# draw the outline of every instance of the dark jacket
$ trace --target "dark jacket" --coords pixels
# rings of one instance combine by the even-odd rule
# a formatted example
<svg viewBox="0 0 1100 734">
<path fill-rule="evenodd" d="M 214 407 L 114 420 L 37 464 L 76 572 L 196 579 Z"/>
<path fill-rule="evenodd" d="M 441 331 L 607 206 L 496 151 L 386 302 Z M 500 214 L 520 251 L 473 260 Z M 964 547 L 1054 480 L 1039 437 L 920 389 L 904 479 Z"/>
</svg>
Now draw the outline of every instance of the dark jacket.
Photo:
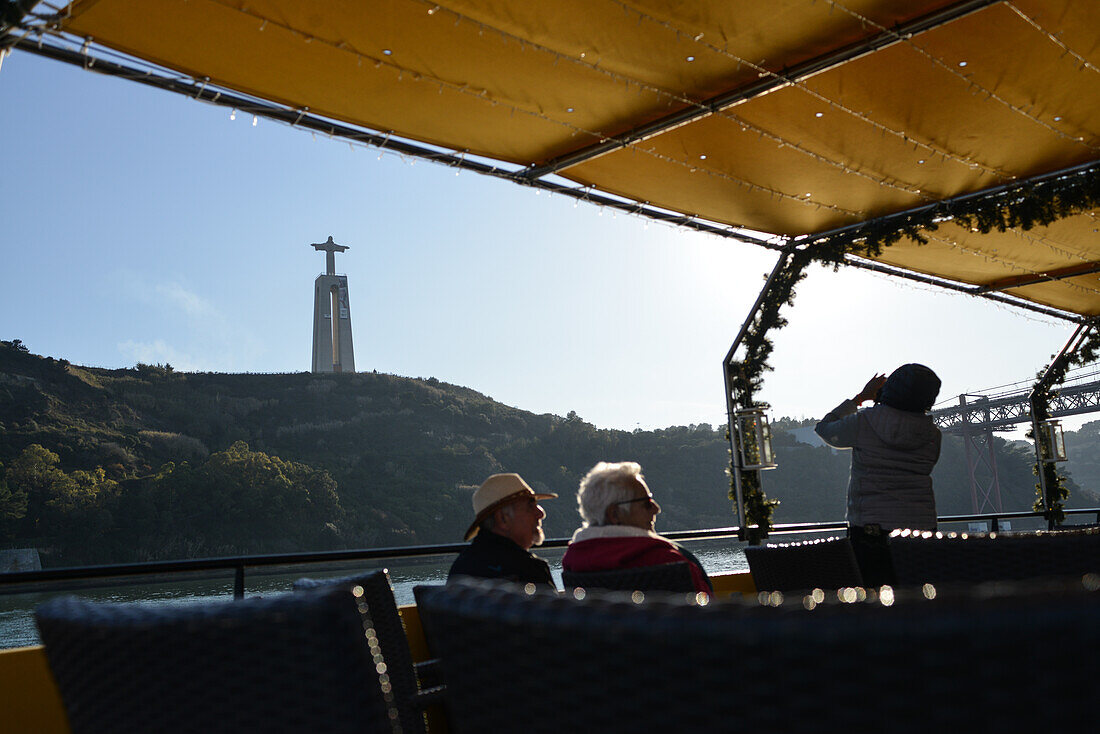
<svg viewBox="0 0 1100 734">
<path fill-rule="evenodd" d="M 877 524 L 884 530 L 899 528 L 930 530 L 936 529 L 937 517 L 931 474 L 940 454 L 941 434 L 930 416 L 922 412 L 911 412 L 880 404 L 857 412 L 855 401 L 845 400 L 815 426 L 815 432 L 832 447 L 853 449 L 848 495 L 847 520 L 850 526 Z"/>
<path fill-rule="evenodd" d="M 467 548 L 460 553 L 452 565 L 448 577 L 448 582 L 458 576 L 469 576 L 483 578 L 496 578 L 521 583 L 531 583 L 548 585 L 552 588 L 556 588 L 549 566 L 546 561 L 523 549 L 511 540 L 495 533 L 487 531 L 480 531 Z"/>
</svg>

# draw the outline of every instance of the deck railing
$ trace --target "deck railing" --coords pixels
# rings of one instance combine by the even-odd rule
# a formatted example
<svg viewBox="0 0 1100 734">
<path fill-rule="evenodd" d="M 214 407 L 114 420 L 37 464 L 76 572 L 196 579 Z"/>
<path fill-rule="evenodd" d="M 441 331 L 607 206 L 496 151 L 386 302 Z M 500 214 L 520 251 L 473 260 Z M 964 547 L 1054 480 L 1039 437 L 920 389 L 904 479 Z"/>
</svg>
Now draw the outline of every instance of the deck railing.
<svg viewBox="0 0 1100 734">
<path fill-rule="evenodd" d="M 44 590 L 76 582 L 83 586 L 95 586 L 98 579 L 105 585 L 115 585 L 121 577 L 161 577 L 167 575 L 203 572 L 232 571 L 234 575 L 233 593 L 235 598 L 244 598 L 247 571 L 282 566 L 317 566 L 342 562 L 421 558 L 456 553 L 465 547 L 465 543 L 312 552 L 223 557 L 44 569 L 40 570 L 0 573 L 0 595 Z M 988 522 L 992 531 L 999 531 L 1002 522 L 1043 517 L 1040 512 L 1005 512 L 939 517 L 939 524 Z M 800 535 L 843 531 L 847 525 L 842 521 L 777 524 L 772 530 L 770 536 Z M 665 537 L 681 541 L 712 540 L 738 537 L 739 527 L 729 526 L 696 530 L 664 532 Z M 1066 516 L 1083 516 L 1100 524 L 1100 508 L 1065 510 Z M 561 548 L 568 545 L 569 538 L 546 539 L 540 548 Z"/>
</svg>

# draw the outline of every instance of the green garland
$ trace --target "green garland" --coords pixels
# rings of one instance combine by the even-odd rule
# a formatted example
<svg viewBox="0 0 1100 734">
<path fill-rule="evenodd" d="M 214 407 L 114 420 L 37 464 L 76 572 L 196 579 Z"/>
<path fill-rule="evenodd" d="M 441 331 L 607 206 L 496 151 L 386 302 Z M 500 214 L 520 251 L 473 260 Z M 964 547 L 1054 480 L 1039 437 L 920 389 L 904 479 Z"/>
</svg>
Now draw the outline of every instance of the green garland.
<svg viewBox="0 0 1100 734">
<path fill-rule="evenodd" d="M 1063 382 L 1067 373 L 1072 367 L 1094 362 L 1100 354 L 1100 332 L 1094 329 L 1076 351 L 1053 363 L 1048 376 L 1044 371 L 1037 375 L 1032 406 L 1037 423 L 1041 424 L 1051 418 L 1050 401 L 1057 396 L 1057 386 Z M 1036 483 L 1036 498 L 1032 510 L 1044 513 L 1044 518 L 1058 526 L 1065 520 L 1064 503 L 1069 497 L 1069 491 L 1065 483 L 1065 475 L 1058 473 L 1055 462 L 1039 461 L 1038 457 L 1032 472 L 1038 477 L 1042 471 L 1046 486 L 1046 497 L 1043 493 L 1043 480 Z M 1038 443 L 1042 452 L 1042 445 L 1031 429 L 1026 436 Z"/>
<path fill-rule="evenodd" d="M 24 18 L 33 8 L 38 0 L 0 0 L 0 36 L 6 36 L 11 28 L 21 27 Z M 9 44 L 0 44 L 1 48 Z"/>
<path fill-rule="evenodd" d="M 776 276 L 743 338 L 744 358 L 727 364 L 735 404 L 741 408 L 762 407 L 752 399 L 763 385 L 764 374 L 772 369 L 769 360 L 774 349 L 768 332 L 788 325 L 780 313 L 782 307 L 793 305 L 796 287 L 805 277 L 806 267 L 813 261 L 839 268 L 848 254 L 872 258 L 904 237 L 922 245 L 927 243 L 926 232 L 935 231 L 940 221 L 952 219 L 964 228 L 983 233 L 1018 228 L 1027 230 L 1100 206 L 1100 165 L 1089 169 L 1046 181 L 1020 184 L 993 195 L 937 205 L 909 215 L 870 222 L 836 236 L 792 244 L 788 250 L 791 259 Z M 773 526 L 772 518 L 778 501 L 767 498 L 761 486 L 759 471 L 740 471 L 747 533 L 757 541 L 767 536 Z M 734 463 L 730 457 L 730 498 L 735 499 Z M 1066 492 L 1060 480 L 1053 485 Z"/>
</svg>

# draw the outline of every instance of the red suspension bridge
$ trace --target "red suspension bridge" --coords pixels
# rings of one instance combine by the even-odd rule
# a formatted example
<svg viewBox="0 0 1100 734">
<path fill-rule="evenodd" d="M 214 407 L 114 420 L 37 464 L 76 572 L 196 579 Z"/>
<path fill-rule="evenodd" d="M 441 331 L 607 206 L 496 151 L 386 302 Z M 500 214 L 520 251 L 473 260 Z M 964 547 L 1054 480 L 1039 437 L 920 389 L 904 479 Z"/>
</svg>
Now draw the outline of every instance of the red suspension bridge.
<svg viewBox="0 0 1100 734">
<path fill-rule="evenodd" d="M 982 393 L 958 395 L 956 404 L 941 403 L 931 411 L 935 421 L 944 433 L 959 435 L 964 439 L 974 513 L 1003 512 L 993 441 L 993 432 L 1010 430 L 1019 425 L 1031 423 L 1029 396 L 1032 389 L 1032 383 L 1017 383 L 981 391 Z M 1051 401 L 1051 414 L 1054 418 L 1085 414 L 1100 410 L 1100 368 L 1096 365 L 1090 365 L 1070 373 Z"/>
</svg>

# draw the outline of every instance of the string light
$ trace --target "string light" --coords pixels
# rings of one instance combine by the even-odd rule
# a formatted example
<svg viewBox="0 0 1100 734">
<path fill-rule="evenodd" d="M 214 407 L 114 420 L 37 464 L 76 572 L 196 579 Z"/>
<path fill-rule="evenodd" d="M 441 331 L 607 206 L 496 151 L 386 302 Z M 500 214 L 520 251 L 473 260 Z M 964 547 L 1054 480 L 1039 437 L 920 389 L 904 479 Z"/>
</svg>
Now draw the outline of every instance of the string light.
<svg viewBox="0 0 1100 734">
<path fill-rule="evenodd" d="M 1055 44 L 1066 54 L 1075 60 L 1082 68 L 1096 73 L 1100 73 L 1100 69 L 1091 63 L 1085 58 L 1071 49 L 1063 42 L 1059 36 L 1048 31 L 1044 28 L 1034 19 L 1027 15 L 1012 2 L 1004 2 L 1003 4 L 1036 30 L 1045 35 L 1049 41 Z M 1055 118 L 1056 121 L 1061 118 Z"/>
<path fill-rule="evenodd" d="M 581 65 L 590 70 L 657 95 L 663 95 L 673 101 L 699 106 L 697 102 L 599 67 L 595 63 L 580 61 L 490 27 L 454 11 L 446 9 L 456 17 L 456 23 L 465 22 L 474 24 L 480 31 L 491 30 L 507 39 L 525 43 L 531 47 Z M 732 175 L 726 172 L 708 168 L 703 170 L 708 176 L 722 179 L 753 192 L 763 192 L 780 199 L 803 205 L 811 204 L 818 208 L 826 208 L 846 217 L 860 218 L 864 213 L 821 202 L 807 202 L 804 198 L 759 185 Z M 596 140 L 615 140 L 614 136 L 608 135 L 559 120 L 534 111 L 507 104 L 510 114 L 519 113 L 556 124 L 584 134 Z M 846 172 L 869 178 L 882 185 L 898 187 L 884 178 L 875 177 L 813 153 L 799 145 L 782 141 L 801 153 L 812 156 L 819 161 L 835 166 Z M 340 50 L 373 60 L 377 69 L 384 65 L 397 70 L 399 81 L 407 70 L 389 60 L 369 57 L 349 47 L 340 47 L 330 42 L 320 41 Z M 439 85 L 441 91 L 444 86 L 459 92 L 482 98 L 487 98 L 487 89 L 472 91 L 467 84 L 458 85 L 433 77 L 428 80 Z M 694 164 L 648 149 L 642 151 L 664 162 L 687 168 L 691 173 L 700 171 Z M 287 31 L 306 37 L 301 32 L 288 26 L 283 26 Z M 238 12 L 256 15 L 253 11 L 241 8 Z M 389 58 L 392 53 L 391 49 L 383 49 L 383 54 Z M 582 61 L 588 55 L 583 51 L 580 55 Z M 501 104 L 498 100 L 492 99 L 491 104 Z M 912 189 L 903 189 L 910 193 Z"/>
<path fill-rule="evenodd" d="M 922 149 L 939 156 L 944 160 L 951 160 L 970 167 L 973 163 L 951 152 L 926 142 L 912 140 L 905 132 L 894 129 L 872 119 L 867 115 L 829 98 L 817 92 L 804 84 L 802 80 L 789 80 L 762 66 L 728 51 L 728 49 L 711 44 L 701 44 L 714 53 L 732 60 L 740 66 L 744 66 L 756 72 L 759 78 L 770 78 L 797 89 L 831 108 L 848 115 L 871 127 L 882 134 L 894 137 L 908 144 L 911 143 Z M 620 0 L 610 0 L 621 5 L 625 11 L 637 14 L 640 22 L 644 20 L 681 35 L 681 31 L 667 21 L 653 17 L 627 6 Z M 982 164 L 981 169 L 987 173 L 996 176 L 1001 183 L 1008 182 L 1013 177 L 1009 174 Z M 844 166 L 842 163 L 832 162 L 836 165 Z"/>
<path fill-rule="evenodd" d="M 925 234 L 930 240 L 967 254 L 980 258 L 986 262 L 1000 266 L 1021 274 L 1041 278 L 1047 278 L 1047 273 L 1024 267 L 1017 262 L 1004 259 L 1000 257 L 993 251 L 975 250 L 955 241 L 934 233 Z M 1055 284 L 1090 295 L 1100 294 L 1100 289 L 1087 287 L 1081 284 L 1068 279 L 1043 281 L 1049 284 Z M 1033 239 L 1027 233 L 1014 229 L 1011 232 L 1015 235 L 1025 239 Z M 1077 258 L 1082 262 L 1091 262 L 1084 258 Z"/>
<path fill-rule="evenodd" d="M 1065 140 L 1081 144 L 1091 150 L 1100 150 L 1100 146 L 1096 146 L 1085 142 L 1083 138 L 1068 135 L 1027 111 L 1023 108 L 1008 101 L 975 81 L 973 77 L 966 77 L 946 63 L 917 44 L 909 37 L 905 37 L 895 34 L 897 38 L 933 64 L 956 76 L 973 88 L 984 94 L 987 98 L 1000 104 L 1013 112 L 1050 131 Z M 825 0 L 831 5 L 881 32 L 891 32 L 887 28 L 858 13 L 847 8 L 835 0 Z M 964 60 L 957 65 L 964 68 L 968 64 Z M 1035 22 L 1029 24 L 1045 33 Z M 1026 20 L 1031 20 L 1021 13 L 1016 13 Z"/>
<path fill-rule="evenodd" d="M 699 167 L 697 163 L 693 163 L 660 153 L 654 147 L 647 148 L 634 144 L 629 144 L 633 150 L 650 155 L 660 160 L 725 180 L 742 187 L 751 192 L 768 195 L 779 199 L 831 210 L 847 216 L 861 217 L 866 213 L 848 210 L 819 202 L 807 201 L 806 197 L 795 194 L 790 194 L 772 189 L 732 176 L 727 173 Z M 802 155 L 812 156 L 821 163 L 834 166 L 850 174 L 857 175 L 882 184 L 903 190 L 926 199 L 930 197 L 919 189 L 856 170 L 838 161 L 833 161 L 806 149 L 781 137 L 750 125 L 746 121 L 718 112 L 718 116 L 736 123 L 744 130 L 751 130 Z M 593 62 L 576 60 L 519 38 L 518 40 L 524 48 L 529 47 L 554 55 L 554 63 L 561 59 L 580 64 L 587 69 L 606 75 L 625 84 L 635 86 L 638 90 L 666 97 L 670 100 L 689 103 L 698 107 L 698 103 L 629 77 L 612 73 L 596 67 Z M 940 155 L 943 160 L 963 161 L 964 160 L 945 151 L 938 150 L 929 145 L 911 139 L 904 133 L 890 130 L 884 126 L 869 120 L 865 115 L 851 111 L 849 113 L 871 124 L 877 125 L 883 132 L 898 136 L 903 141 L 919 149 L 925 149 Z M 545 115 L 504 103 L 511 108 L 512 113 L 518 112 L 536 117 L 542 120 L 565 126 L 574 135 L 579 132 L 597 139 L 613 139 L 613 136 L 604 135 L 598 131 L 588 130 L 576 125 L 571 125 Z M 375 61 L 377 67 L 384 63 L 401 74 L 405 71 L 388 59 L 384 62 L 379 59 L 372 59 L 350 48 L 342 41 L 336 45 L 319 38 L 318 43 L 325 43 L 344 52 L 354 54 L 360 62 L 364 58 Z M 624 12 L 637 14 L 639 22 L 646 18 L 674 31 L 678 38 L 690 38 L 697 43 L 701 43 L 704 34 L 682 33 L 670 24 L 651 18 L 624 6 Z M 450 90 L 485 98 L 486 94 L 485 90 L 474 91 L 469 89 L 467 85 L 458 85 L 437 79 L 427 80 L 438 85 L 441 94 L 445 85 Z M 744 59 L 740 59 L 724 50 L 708 44 L 702 44 L 707 48 L 731 58 L 737 59 L 738 63 L 758 70 L 761 75 L 778 78 L 777 75 Z M 841 104 L 817 94 L 800 83 L 796 81 L 789 84 L 818 98 L 831 109 L 847 110 Z M 972 161 L 965 161 L 968 165 L 1000 177 L 1008 177 L 1003 173 Z M 310 37 L 294 29 L 283 26 L 287 30 L 308 40 Z M 456 23 L 463 21 L 478 23 L 479 22 L 456 16 Z M 503 39 L 515 38 L 494 29 Z M 841 4 L 832 1 L 831 5 L 847 11 Z M 261 21 L 262 28 L 271 20 L 264 17 Z M 385 49 L 386 56 L 392 56 L 392 49 Z M 236 110 L 232 110 L 231 119 L 235 119 Z M 1040 30 L 1039 25 L 1031 21 L 1032 25 Z M 922 157 L 918 162 L 923 164 L 926 159 Z M 1015 12 L 1025 18 L 1017 9 L 1013 8 Z M 85 38 L 85 49 L 90 40 Z M 433 4 L 433 9 L 438 10 L 439 6 Z M 1087 66 L 1095 72 L 1095 67 Z M 819 111 L 816 116 L 824 116 Z M 1073 58 L 1080 58 L 1075 53 Z M 491 100 L 495 105 L 498 100 Z M 257 118 L 254 116 L 254 126 Z M 701 156 L 699 160 L 705 160 Z M 570 112 L 574 109 L 569 107 Z"/>
<path fill-rule="evenodd" d="M 699 106 L 698 102 L 600 67 L 595 62 L 583 61 L 588 54 L 582 51 L 578 60 L 492 27 L 448 9 L 455 17 L 455 24 L 465 22 L 474 24 L 480 33 L 490 30 L 504 39 L 516 41 L 523 48 L 529 47 L 554 55 L 555 64 L 560 58 L 582 65 L 587 69 L 647 92 L 665 97 L 672 101 Z M 660 155 L 650 149 L 642 151 L 663 161 L 687 168 L 689 172 L 704 172 L 711 177 L 717 177 L 753 192 L 762 192 L 774 197 L 818 209 L 827 209 L 847 217 L 858 219 L 865 217 L 866 213 L 811 200 L 767 187 L 712 169 L 700 169 L 696 165 L 668 155 Z M 903 184 L 881 175 L 873 175 L 816 153 L 795 142 L 786 140 L 769 132 L 757 129 L 757 131 L 785 147 L 849 174 L 858 176 L 927 200 L 932 199 L 915 186 Z M 576 126 L 534 111 L 504 103 L 512 114 L 519 113 L 569 128 L 574 136 L 578 131 L 597 140 L 615 140 L 614 136 Z M 374 61 L 377 69 L 384 64 L 396 70 L 400 81 L 407 70 L 418 78 L 424 78 L 421 74 L 403 68 L 389 60 L 392 55 L 392 49 L 382 49 L 386 59 L 373 59 L 350 48 L 344 43 L 336 44 L 320 41 L 346 52 L 355 54 L 360 61 L 364 58 Z M 666 22 L 657 20 L 629 8 L 642 17 L 670 29 L 680 38 L 686 37 L 701 42 L 702 33 L 683 33 Z M 705 43 L 705 46 L 758 70 L 763 74 L 779 78 L 774 73 Z M 467 85 L 456 85 L 434 77 L 427 80 L 439 86 L 440 94 L 445 86 L 463 93 L 471 93 Z M 290 32 L 306 37 L 303 33 L 292 28 L 284 26 Z M 479 90 L 474 96 L 486 97 L 486 90 Z M 938 151 L 945 159 L 953 156 L 943 151 Z M 722 112 L 718 112 L 719 117 L 735 119 Z M 252 11 L 242 8 L 239 12 L 255 15 Z M 823 98 L 826 103 L 834 107 L 840 106 Z M 492 105 L 501 104 L 497 99 L 491 99 Z M 795 84 L 804 91 L 809 91 L 803 85 Z M 894 132 L 908 141 L 907 135 Z M 623 143 L 637 150 L 642 150 L 631 144 Z M 438 4 L 432 3 L 432 9 L 439 9 Z"/>
</svg>

